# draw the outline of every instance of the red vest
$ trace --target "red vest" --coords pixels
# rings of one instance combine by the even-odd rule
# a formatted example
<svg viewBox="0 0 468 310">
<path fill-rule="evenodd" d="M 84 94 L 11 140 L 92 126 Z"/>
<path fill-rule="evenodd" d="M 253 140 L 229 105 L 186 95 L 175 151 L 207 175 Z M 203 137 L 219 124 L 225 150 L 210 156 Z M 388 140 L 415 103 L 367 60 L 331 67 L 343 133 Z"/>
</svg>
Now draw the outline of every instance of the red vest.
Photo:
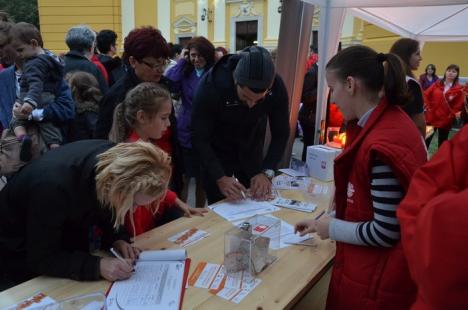
<svg viewBox="0 0 468 310">
<path fill-rule="evenodd" d="M 444 94 L 444 85 L 440 82 L 436 82 L 424 92 L 425 98 L 425 104 L 426 110 L 425 115 L 427 123 L 432 125 L 437 128 L 450 129 L 455 118 L 455 114 L 462 110 L 465 98 L 462 86 L 458 83 L 452 87 Z"/>
<path fill-rule="evenodd" d="M 411 274 L 418 288 L 418 294 L 416 302 L 413 306 L 413 310 L 468 309 L 468 269 L 466 265 L 468 250 L 466 243 L 468 239 L 468 181 L 468 125 L 466 125 L 452 139 L 443 144 L 431 160 L 414 174 L 407 195 L 400 205 L 397 212 L 401 227 L 402 244 L 407 258 Z"/>
<path fill-rule="evenodd" d="M 363 129 L 350 122 L 347 129 L 349 142 L 344 151 L 335 161 L 335 178 L 336 192 L 335 197 L 337 218 L 353 222 L 371 221 L 373 217 L 370 182 L 371 163 L 376 156 L 392 167 L 395 174 L 405 191 L 408 187 L 411 176 L 418 167 L 425 163 L 427 154 L 422 138 L 411 119 L 398 107 L 387 104 L 384 99 L 372 113 Z M 337 250 L 327 303 L 327 309 L 408 309 L 415 299 L 417 289 L 410 277 L 407 264 L 400 243 L 390 248 L 359 246 L 337 242 Z"/>
</svg>

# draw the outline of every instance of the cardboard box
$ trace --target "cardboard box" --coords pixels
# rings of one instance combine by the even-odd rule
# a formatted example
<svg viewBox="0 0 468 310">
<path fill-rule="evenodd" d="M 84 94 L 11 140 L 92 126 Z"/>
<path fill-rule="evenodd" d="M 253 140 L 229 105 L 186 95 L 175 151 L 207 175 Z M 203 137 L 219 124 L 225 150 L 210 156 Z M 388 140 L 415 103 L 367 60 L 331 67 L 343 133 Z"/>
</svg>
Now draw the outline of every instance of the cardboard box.
<svg viewBox="0 0 468 310">
<path fill-rule="evenodd" d="M 342 150 L 338 148 L 329 147 L 324 145 L 314 145 L 307 148 L 307 154 L 306 161 L 308 169 L 309 175 L 314 178 L 324 181 L 330 181 L 334 179 L 333 169 L 334 165 L 334 159 L 340 154 Z"/>
</svg>

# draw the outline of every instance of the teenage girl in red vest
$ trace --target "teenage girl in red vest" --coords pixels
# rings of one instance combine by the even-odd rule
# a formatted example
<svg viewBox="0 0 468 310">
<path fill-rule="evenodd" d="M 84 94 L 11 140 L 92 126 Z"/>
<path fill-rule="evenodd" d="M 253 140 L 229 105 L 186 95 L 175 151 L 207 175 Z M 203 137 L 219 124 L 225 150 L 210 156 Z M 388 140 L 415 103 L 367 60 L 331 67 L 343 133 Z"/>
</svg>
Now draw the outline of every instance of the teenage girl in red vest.
<svg viewBox="0 0 468 310">
<path fill-rule="evenodd" d="M 115 110 L 113 126 L 110 135 L 111 140 L 115 142 L 134 142 L 138 140 L 153 142 L 156 146 L 161 147 L 156 141 L 162 137 L 164 132 L 170 124 L 169 117 L 172 108 L 170 95 L 166 90 L 154 83 L 145 82 L 138 85 L 127 94 L 125 100 L 117 106 Z M 154 228 L 168 210 L 173 207 L 179 208 L 186 216 L 197 215 L 201 216 L 209 210 L 202 208 L 193 208 L 188 205 L 178 198 L 174 192 L 168 190 L 162 201 L 158 201 L 146 206 L 139 206 L 134 209 L 133 214 L 127 214 L 125 221 L 125 225 L 128 231 L 135 236 Z"/>
<path fill-rule="evenodd" d="M 326 79 L 331 91 L 331 100 L 337 103 L 347 122 L 347 143 L 343 152 L 336 160 L 334 169 L 336 191 L 335 195 L 336 217 L 326 216 L 318 220 L 305 220 L 297 223 L 295 228 L 303 235 L 310 232 L 317 232 L 322 239 L 329 238 L 336 240 L 337 250 L 327 303 L 327 309 L 408 309 L 415 299 L 416 289 L 410 277 L 407 264 L 400 243 L 400 226 L 395 212 L 406 191 L 413 172 L 426 161 L 427 153 L 421 136 L 413 122 L 399 106 L 407 101 L 405 74 L 399 59 L 394 54 L 378 54 L 373 50 L 364 46 L 354 46 L 343 50 L 331 59 L 326 68 Z"/>
<path fill-rule="evenodd" d="M 428 123 L 434 126 L 434 130 L 438 132 L 438 147 L 447 139 L 454 120 L 457 116 L 459 116 L 464 106 L 465 98 L 462 86 L 458 83 L 459 71 L 459 66 L 453 64 L 448 66 L 443 79 L 435 83 L 424 92 L 426 108 L 426 119 Z M 432 135 L 425 143 L 429 146 L 432 139 Z"/>
</svg>

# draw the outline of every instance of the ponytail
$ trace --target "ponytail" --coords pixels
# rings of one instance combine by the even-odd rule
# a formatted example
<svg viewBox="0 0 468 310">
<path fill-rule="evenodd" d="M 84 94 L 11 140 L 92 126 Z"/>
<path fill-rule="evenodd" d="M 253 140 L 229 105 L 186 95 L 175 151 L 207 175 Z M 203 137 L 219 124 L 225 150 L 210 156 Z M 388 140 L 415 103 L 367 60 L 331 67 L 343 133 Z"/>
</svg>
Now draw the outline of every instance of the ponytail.
<svg viewBox="0 0 468 310">
<path fill-rule="evenodd" d="M 408 94 L 404 70 L 401 60 L 396 56 L 392 54 L 379 54 L 369 47 L 359 45 L 346 48 L 335 55 L 327 64 L 326 69 L 335 73 L 340 79 L 345 80 L 347 77 L 352 76 L 362 81 L 367 91 L 376 95 L 383 90 L 387 99 L 390 104 L 399 105 L 407 104 Z"/>
<path fill-rule="evenodd" d="M 405 76 L 404 65 L 401 59 L 397 56 L 389 53 L 390 54 L 385 54 L 387 60 L 383 63 L 384 67 L 384 88 L 385 96 L 390 104 L 399 105 L 405 105 L 409 99 L 408 89 Z"/>
<path fill-rule="evenodd" d="M 127 137 L 128 128 L 127 127 L 127 123 L 125 119 L 125 102 L 120 102 L 116 107 L 114 111 L 113 122 L 111 130 L 109 134 L 109 140 L 116 143 L 125 142 L 125 141 Z"/>
</svg>

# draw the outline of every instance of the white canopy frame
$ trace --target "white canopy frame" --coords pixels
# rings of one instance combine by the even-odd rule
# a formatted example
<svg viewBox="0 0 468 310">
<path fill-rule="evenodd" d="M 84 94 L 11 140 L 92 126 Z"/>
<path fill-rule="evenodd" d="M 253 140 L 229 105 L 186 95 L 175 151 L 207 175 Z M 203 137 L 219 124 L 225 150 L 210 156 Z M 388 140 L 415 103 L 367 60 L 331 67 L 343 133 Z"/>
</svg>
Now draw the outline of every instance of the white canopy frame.
<svg viewBox="0 0 468 310">
<path fill-rule="evenodd" d="M 319 45 L 319 71 L 315 144 L 319 142 L 320 133 L 323 135 L 327 104 L 328 90 L 325 78 L 325 66 L 332 56 L 336 53 L 341 35 L 344 19 L 347 12 L 400 36 L 413 38 L 423 43 L 427 41 L 468 41 L 468 27 L 465 26 L 468 19 L 468 0 L 343 0 L 302 0 L 303 2 L 320 6 Z M 284 1 L 282 5 L 288 5 L 288 1 Z M 290 44 L 298 44 L 296 41 Z"/>
</svg>

